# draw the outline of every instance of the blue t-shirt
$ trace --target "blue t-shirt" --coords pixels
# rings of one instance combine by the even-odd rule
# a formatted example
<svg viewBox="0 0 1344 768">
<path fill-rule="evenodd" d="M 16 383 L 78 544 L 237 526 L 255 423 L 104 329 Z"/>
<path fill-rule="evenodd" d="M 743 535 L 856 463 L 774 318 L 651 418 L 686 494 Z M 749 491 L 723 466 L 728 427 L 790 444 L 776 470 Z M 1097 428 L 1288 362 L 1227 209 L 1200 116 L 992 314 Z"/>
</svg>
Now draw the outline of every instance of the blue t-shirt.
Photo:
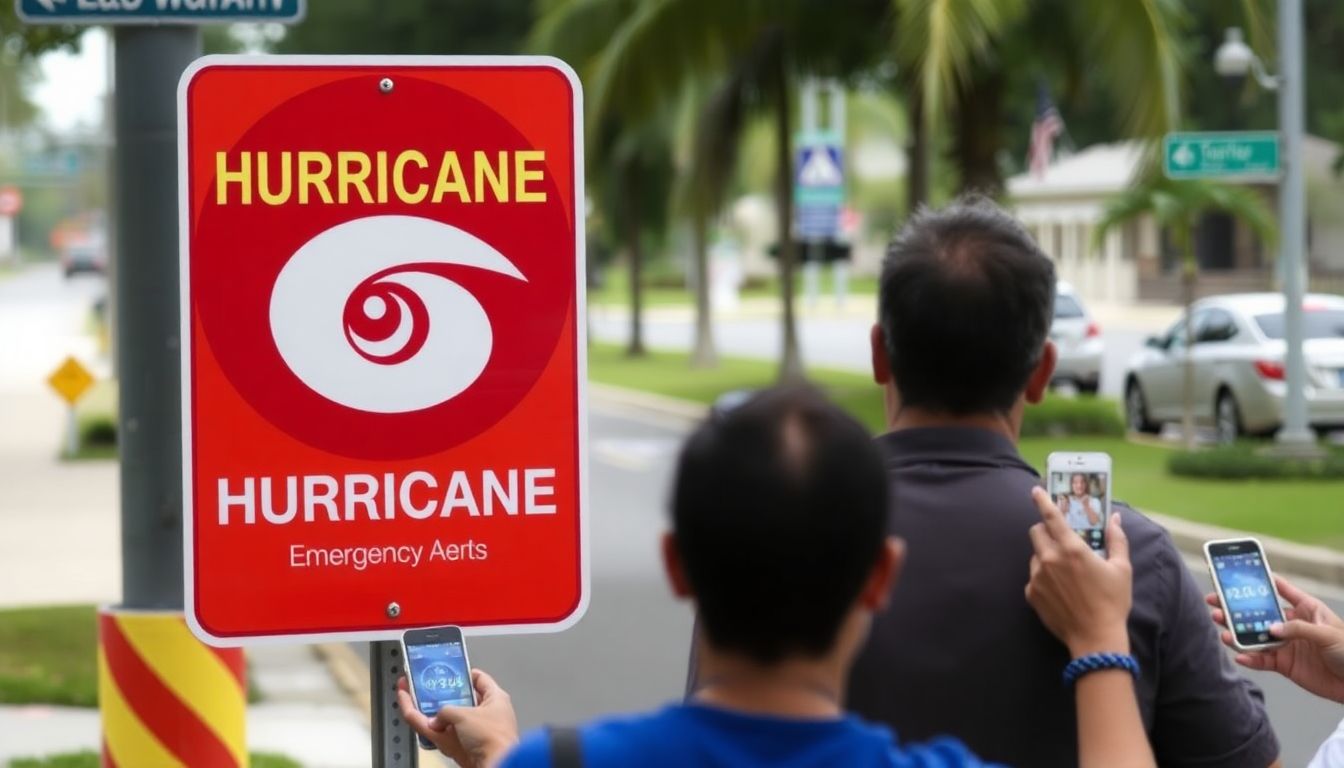
<svg viewBox="0 0 1344 768">
<path fill-rule="evenodd" d="M 850 768 L 989 768 L 954 739 L 941 739 L 923 745 L 900 747 L 889 730 L 866 723 L 854 716 L 832 719 L 792 719 L 739 713 L 701 705 L 673 705 L 649 714 L 606 718 L 581 727 L 579 732 L 585 768 L 682 768 L 689 766 L 748 768 L 767 766 L 774 768 L 816 768 L 835 766 Z M 502 764 L 502 768 L 550 768 L 550 741 L 544 729 L 528 734 Z"/>
</svg>

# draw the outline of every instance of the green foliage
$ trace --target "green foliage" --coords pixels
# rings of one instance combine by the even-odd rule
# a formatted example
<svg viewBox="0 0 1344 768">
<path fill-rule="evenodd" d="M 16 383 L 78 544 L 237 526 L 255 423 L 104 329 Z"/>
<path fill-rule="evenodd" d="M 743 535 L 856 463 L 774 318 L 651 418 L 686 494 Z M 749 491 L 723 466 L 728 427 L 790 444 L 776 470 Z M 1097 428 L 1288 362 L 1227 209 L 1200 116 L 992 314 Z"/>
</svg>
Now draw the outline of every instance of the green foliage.
<svg viewBox="0 0 1344 768">
<path fill-rule="evenodd" d="M 87 459 L 100 459 L 115 458 L 117 454 L 117 384 L 113 379 L 96 382 L 75 406 L 78 439 L 78 453 L 72 458 Z"/>
<path fill-rule="evenodd" d="M 94 751 L 73 752 L 43 757 L 19 758 L 8 763 L 9 768 L 101 768 L 100 755 Z M 301 764 L 285 756 L 272 753 L 250 753 L 249 760 L 251 768 L 303 768 Z"/>
<path fill-rule="evenodd" d="M 308 3 L 307 15 L 303 23 L 288 28 L 287 35 L 274 46 L 278 53 L 343 54 L 507 54 L 517 52 L 532 21 L 533 0 L 314 0 Z"/>
<path fill-rule="evenodd" d="M 1310 460 L 1275 456 L 1267 452 L 1264 445 L 1240 443 L 1199 450 L 1175 452 L 1170 457 L 1167 465 L 1170 472 L 1175 476 L 1233 480 L 1247 480 L 1252 479 L 1282 481 L 1303 480 L 1325 480 L 1344 481 L 1344 448 L 1330 448 L 1322 458 Z"/>
<path fill-rule="evenodd" d="M 39 703 L 91 707 L 97 704 L 96 635 L 96 612 L 94 607 L 85 605 L 0 610 L 0 703 L 13 704 Z"/>
<path fill-rule="evenodd" d="M 1021 430 L 1022 437 L 1102 436 L 1109 437 L 1123 437 L 1126 430 L 1118 405 L 1114 400 L 1089 396 L 1081 396 L 1068 398 L 1050 395 L 1036 406 L 1030 406 L 1025 410 Z"/>
<path fill-rule="evenodd" d="M 77 50 L 80 37 L 84 31 L 83 27 L 68 25 L 25 25 L 17 17 L 14 2 L 0 3 L 0 52 L 16 54 L 19 58 L 31 60 L 45 52 L 63 48 Z"/>
</svg>

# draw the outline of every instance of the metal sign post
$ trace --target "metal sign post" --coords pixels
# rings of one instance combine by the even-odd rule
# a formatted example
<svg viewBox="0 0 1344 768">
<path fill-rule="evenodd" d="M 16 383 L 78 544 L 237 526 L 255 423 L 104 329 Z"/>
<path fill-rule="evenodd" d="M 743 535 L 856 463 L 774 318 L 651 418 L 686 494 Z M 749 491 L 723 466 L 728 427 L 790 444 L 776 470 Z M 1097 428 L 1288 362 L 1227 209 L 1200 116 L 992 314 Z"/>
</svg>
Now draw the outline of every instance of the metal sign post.
<svg viewBox="0 0 1344 768">
<path fill-rule="evenodd" d="M 419 746 L 417 737 L 401 716 L 396 696 L 397 681 L 404 672 L 404 664 L 399 641 L 377 641 L 369 644 L 372 748 L 373 768 L 412 768 L 418 765 Z"/>
</svg>

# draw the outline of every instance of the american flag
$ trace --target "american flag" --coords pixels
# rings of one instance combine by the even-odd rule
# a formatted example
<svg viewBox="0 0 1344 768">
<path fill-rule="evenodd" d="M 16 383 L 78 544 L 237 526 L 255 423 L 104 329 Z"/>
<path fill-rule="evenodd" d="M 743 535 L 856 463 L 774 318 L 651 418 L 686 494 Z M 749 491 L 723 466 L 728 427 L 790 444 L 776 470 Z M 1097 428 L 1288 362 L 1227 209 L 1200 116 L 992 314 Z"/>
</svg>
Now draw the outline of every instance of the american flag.
<svg viewBox="0 0 1344 768">
<path fill-rule="evenodd" d="M 1049 95 L 1048 90 L 1043 82 L 1038 84 L 1036 116 L 1031 128 L 1028 156 L 1028 164 L 1030 172 L 1034 177 L 1040 178 L 1044 175 L 1053 155 L 1055 139 L 1064 131 L 1064 123 Z"/>
</svg>

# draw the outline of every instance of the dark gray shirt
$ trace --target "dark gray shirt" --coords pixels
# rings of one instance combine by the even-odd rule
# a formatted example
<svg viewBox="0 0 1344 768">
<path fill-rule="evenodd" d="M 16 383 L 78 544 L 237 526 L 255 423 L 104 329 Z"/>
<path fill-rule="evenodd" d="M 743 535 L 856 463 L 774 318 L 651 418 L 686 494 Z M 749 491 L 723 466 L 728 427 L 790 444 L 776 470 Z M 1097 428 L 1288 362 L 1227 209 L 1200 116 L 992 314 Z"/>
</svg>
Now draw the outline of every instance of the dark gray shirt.
<svg viewBox="0 0 1344 768">
<path fill-rule="evenodd" d="M 848 706 L 871 721 L 890 725 L 904 741 L 920 741 L 948 733 L 962 740 L 982 759 L 1023 767 L 1077 765 L 1076 716 L 1072 691 L 1062 686 L 1060 675 L 1069 658 L 1067 649 L 1051 636 L 1025 601 L 1024 592 L 1032 550 L 1027 529 L 1040 519 L 1029 492 L 1041 480 L 1005 436 L 968 427 L 900 430 L 877 439 L 886 452 L 894 500 L 890 531 L 907 542 L 907 561 L 887 610 L 876 618 L 870 639 L 851 675 Z M 1142 716 L 1160 766 L 1263 768 L 1276 760 L 1280 749 L 1264 709 L 1262 693 L 1237 672 L 1219 640 L 1200 591 L 1165 530 L 1131 508 L 1117 503 L 1131 548 L 1135 593 L 1129 624 L 1131 650 L 1142 668 L 1137 690 Z"/>
</svg>

